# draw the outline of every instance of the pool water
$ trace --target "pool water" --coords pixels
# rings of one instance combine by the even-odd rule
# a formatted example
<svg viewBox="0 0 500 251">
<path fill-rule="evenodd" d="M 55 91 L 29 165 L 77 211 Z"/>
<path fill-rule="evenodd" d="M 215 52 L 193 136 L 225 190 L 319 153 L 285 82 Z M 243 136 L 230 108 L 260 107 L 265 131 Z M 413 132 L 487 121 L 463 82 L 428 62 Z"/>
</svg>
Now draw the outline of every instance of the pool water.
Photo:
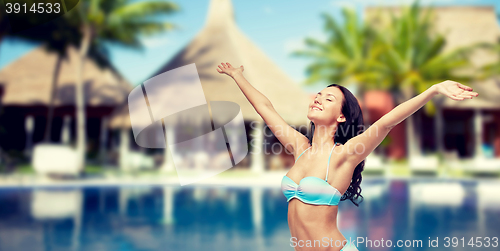
<svg viewBox="0 0 500 251">
<path fill-rule="evenodd" d="M 0 251 L 21 250 L 185 250 L 293 250 L 287 223 L 287 202 L 279 188 L 249 188 L 194 186 L 177 187 L 171 186 L 134 186 L 108 187 L 30 188 L 0 188 Z M 498 250 L 500 243 L 495 244 L 494 237 L 500 238 L 500 183 L 489 181 L 459 181 L 434 182 L 422 180 L 374 180 L 363 181 L 364 200 L 358 208 L 348 201 L 341 202 L 339 208 L 338 225 L 345 238 L 371 240 L 372 248 L 365 243 L 358 243 L 358 250 Z M 421 246 L 401 247 L 373 247 L 377 244 L 387 246 L 389 240 L 394 246 L 398 240 L 416 245 L 421 241 Z M 429 240 L 437 240 L 438 249 L 429 247 Z M 469 246 L 471 243 L 482 244 L 481 248 Z"/>
</svg>

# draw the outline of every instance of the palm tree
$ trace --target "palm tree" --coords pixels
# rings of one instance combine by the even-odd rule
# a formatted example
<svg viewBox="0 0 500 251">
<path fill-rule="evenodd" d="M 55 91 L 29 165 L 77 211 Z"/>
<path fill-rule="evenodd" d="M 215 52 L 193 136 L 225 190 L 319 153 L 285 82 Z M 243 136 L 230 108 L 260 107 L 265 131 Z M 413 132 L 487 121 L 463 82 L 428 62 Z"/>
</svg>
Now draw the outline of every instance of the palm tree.
<svg viewBox="0 0 500 251">
<path fill-rule="evenodd" d="M 386 84 L 390 90 L 397 95 L 397 104 L 409 99 L 416 94 L 424 91 L 434 84 L 450 79 L 461 82 L 469 82 L 474 76 L 458 72 L 470 66 L 469 55 L 476 46 L 463 47 L 448 52 L 444 52 L 446 42 L 444 36 L 434 31 L 431 20 L 434 11 L 430 8 L 424 12 L 417 1 L 408 8 L 403 8 L 400 18 L 392 15 L 388 26 L 380 26 L 377 30 L 377 43 L 383 48 L 383 52 L 378 59 L 384 67 L 379 73 L 378 80 Z M 414 127 L 414 116 L 409 116 L 406 122 L 406 131 L 408 152 L 409 156 L 417 156 L 421 154 L 419 138 Z M 435 110 L 435 104 L 431 101 L 424 109 L 429 114 L 433 114 Z"/>
<path fill-rule="evenodd" d="M 139 37 L 160 33 L 174 28 L 174 24 L 160 20 L 162 15 L 172 13 L 178 9 L 177 5 L 169 2 L 148 0 L 139 2 L 127 0 L 82 0 L 76 7 L 64 15 L 65 20 L 73 27 L 77 27 L 81 35 L 79 43 L 79 65 L 77 70 L 76 93 L 77 137 L 77 149 L 80 160 L 79 161 L 82 169 L 85 161 L 85 108 L 83 78 L 83 64 L 91 48 L 96 48 L 97 51 L 105 51 L 104 42 L 134 49 L 143 48 Z"/>
<path fill-rule="evenodd" d="M 74 27 L 70 27 L 68 23 L 64 19 L 60 18 L 38 25 L 39 21 L 36 17 L 39 16 L 33 16 L 30 20 L 35 28 L 34 28 L 8 35 L 13 36 L 37 43 L 41 43 L 45 48 L 47 50 L 56 54 L 57 58 L 52 75 L 52 81 L 51 92 L 48 106 L 48 110 L 45 134 L 44 135 L 44 141 L 49 143 L 51 136 L 51 131 L 55 97 L 60 69 L 62 61 L 67 58 L 67 48 L 71 45 L 76 45 L 79 40 L 80 42 L 80 34 Z"/>
<path fill-rule="evenodd" d="M 493 77 L 498 77 L 500 74 L 500 60 L 497 60 L 493 62 L 482 66 L 479 70 L 479 74 L 478 78 L 482 80 Z M 493 44 L 489 43 L 483 43 L 482 42 L 481 47 L 489 51 L 490 53 L 500 55 L 500 40 Z"/>
<path fill-rule="evenodd" d="M 0 8 L 0 41 L 7 35 L 9 30 L 8 27 L 9 22 L 8 19 L 6 11 L 3 5 L 1 5 Z"/>
<path fill-rule="evenodd" d="M 374 20 L 363 25 L 358 25 L 358 19 L 354 11 L 343 9 L 344 22 L 342 26 L 326 15 L 326 23 L 325 27 L 330 36 L 325 43 L 309 39 L 305 41 L 311 50 L 296 53 L 314 58 L 315 62 L 306 69 L 309 76 L 308 83 L 324 80 L 343 84 L 355 81 L 362 89 L 381 89 L 393 92 L 398 98 L 399 103 L 409 99 L 417 92 L 421 92 L 434 84 L 449 79 L 453 79 L 457 81 L 469 81 L 471 77 L 464 74 L 458 74 L 456 70 L 468 66 L 469 62 L 467 58 L 473 47 L 461 48 L 450 52 L 444 53 L 445 40 L 443 36 L 433 32 L 430 19 L 431 10 L 422 14 L 417 0 L 410 8 L 404 8 L 400 17 L 392 16 L 386 25 L 382 24 L 378 25 Z M 407 120 L 407 138 L 409 155 L 420 154 L 420 149 L 417 144 L 411 115 Z M 432 103 L 425 108 L 427 112 L 432 112 L 434 108 Z"/>
<path fill-rule="evenodd" d="M 383 66 L 376 60 L 382 51 L 374 42 L 376 37 L 374 31 L 370 26 L 360 22 L 355 11 L 348 8 L 342 8 L 343 21 L 343 25 L 326 12 L 321 15 L 325 21 L 325 31 L 328 35 L 327 41 L 323 42 L 312 38 L 305 38 L 305 44 L 310 48 L 307 50 L 294 52 L 293 55 L 313 58 L 314 62 L 305 69 L 310 77 L 306 80 L 306 84 L 312 84 L 322 80 L 331 83 L 348 84 L 355 83 L 364 84 L 359 87 L 368 87 L 367 84 L 376 84 L 377 71 Z M 368 86 L 371 87 L 379 87 L 377 86 Z"/>
</svg>

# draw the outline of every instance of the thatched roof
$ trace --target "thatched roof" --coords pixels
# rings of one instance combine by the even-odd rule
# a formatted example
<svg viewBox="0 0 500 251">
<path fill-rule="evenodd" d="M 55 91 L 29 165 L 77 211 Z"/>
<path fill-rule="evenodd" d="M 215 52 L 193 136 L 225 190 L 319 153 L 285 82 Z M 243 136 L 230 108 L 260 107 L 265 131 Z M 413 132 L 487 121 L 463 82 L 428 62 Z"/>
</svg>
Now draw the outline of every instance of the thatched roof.
<svg viewBox="0 0 500 251">
<path fill-rule="evenodd" d="M 243 73 L 247 80 L 259 91 L 269 98 L 276 110 L 284 119 L 289 124 L 299 125 L 308 123 L 307 112 L 309 102 L 307 94 L 275 64 L 248 38 L 242 33 L 235 23 L 232 5 L 230 0 L 211 0 L 205 26 L 195 37 L 192 41 L 156 72 L 154 76 L 179 67 L 195 63 L 207 102 L 214 101 L 231 101 L 236 103 L 240 106 L 244 119 L 248 121 L 262 121 L 262 119 L 256 112 L 232 78 L 217 72 L 217 65 L 223 62 L 229 62 L 236 67 L 243 65 L 245 69 Z"/>
<path fill-rule="evenodd" d="M 3 85 L 4 90 L 4 94 L 1 102 L 6 106 L 10 105 L 19 106 L 31 106 L 38 105 L 45 106 L 49 104 L 51 95 L 53 74 L 57 59 L 57 55 L 44 49 L 40 46 L 0 70 L 0 85 Z M 87 59 L 83 68 L 86 102 L 87 106 L 114 106 L 123 103 L 132 88 L 132 86 L 115 71 L 112 67 L 103 69 L 99 67 L 92 61 Z M 75 101 L 75 89 L 78 54 L 76 48 L 69 48 L 67 58 L 62 61 L 57 84 L 57 89 L 55 103 L 56 106 L 74 105 Z"/>
<path fill-rule="evenodd" d="M 494 6 L 437 6 L 432 8 L 434 11 L 433 24 L 437 32 L 445 35 L 446 41 L 445 52 L 466 46 L 481 42 L 490 43 L 498 43 L 500 36 L 500 29 L 495 12 Z M 492 79 L 473 83 L 462 83 L 471 86 L 479 93 L 478 97 L 471 100 L 467 100 L 463 102 L 457 102 L 447 98 L 444 103 L 444 107 L 462 109 L 479 108 L 490 109 L 488 108 L 500 109 L 500 102 L 497 101 L 500 97 L 500 84 Z M 470 60 L 475 68 L 491 63 L 498 60 L 498 55 L 491 54 L 482 49 L 478 49 L 471 55 Z M 365 17 L 369 20 L 374 20 L 376 13 L 380 11 L 384 12 L 391 11 L 397 15 L 401 11 L 401 7 L 368 7 L 365 11 Z M 388 15 L 378 16 L 380 22 L 384 22 L 383 18 L 388 19 Z"/>
</svg>

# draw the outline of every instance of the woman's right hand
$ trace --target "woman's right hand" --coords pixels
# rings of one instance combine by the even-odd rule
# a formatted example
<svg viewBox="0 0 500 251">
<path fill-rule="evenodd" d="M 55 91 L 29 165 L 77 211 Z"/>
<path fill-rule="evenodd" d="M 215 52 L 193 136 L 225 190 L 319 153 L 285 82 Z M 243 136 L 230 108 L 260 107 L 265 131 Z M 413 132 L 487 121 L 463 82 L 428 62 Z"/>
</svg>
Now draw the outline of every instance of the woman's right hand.
<svg viewBox="0 0 500 251">
<path fill-rule="evenodd" d="M 233 77 L 236 75 L 234 74 L 240 73 L 244 71 L 244 67 L 242 66 L 235 68 L 230 64 L 228 63 L 221 63 L 218 67 L 217 71 L 222 74 L 226 74 L 229 76 Z"/>
</svg>

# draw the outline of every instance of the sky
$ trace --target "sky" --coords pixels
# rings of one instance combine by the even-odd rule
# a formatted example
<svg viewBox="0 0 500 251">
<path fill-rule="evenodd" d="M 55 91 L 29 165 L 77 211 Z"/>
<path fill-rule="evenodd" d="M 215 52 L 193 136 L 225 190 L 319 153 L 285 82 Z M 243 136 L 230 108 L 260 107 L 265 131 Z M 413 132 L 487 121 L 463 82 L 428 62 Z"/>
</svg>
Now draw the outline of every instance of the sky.
<svg viewBox="0 0 500 251">
<path fill-rule="evenodd" d="M 294 57 L 290 54 L 294 51 L 304 49 L 303 39 L 309 37 L 324 40 L 323 23 L 320 13 L 328 13 L 336 18 L 340 18 L 340 9 L 345 6 L 355 8 L 361 15 L 365 6 L 380 5 L 410 4 L 413 0 L 275 0 L 271 1 L 261 0 L 232 0 L 237 25 L 260 49 L 298 84 L 302 84 L 306 77 L 305 70 L 311 59 Z M 169 0 L 178 4 L 180 8 L 178 12 L 166 17 L 168 21 L 178 25 L 178 29 L 143 39 L 144 48 L 142 51 L 132 50 L 114 46 L 109 47 L 112 63 L 129 82 L 136 85 L 151 77 L 163 65 L 192 40 L 204 25 L 210 0 Z M 4 38 L 0 45 L 0 69 L 11 63 L 37 46 L 18 39 Z M 500 13 L 500 0 L 421 0 L 422 5 L 486 5 L 495 6 L 496 13 Z M 303 88 L 308 92 L 314 93 L 325 87 L 317 85 Z"/>
</svg>

